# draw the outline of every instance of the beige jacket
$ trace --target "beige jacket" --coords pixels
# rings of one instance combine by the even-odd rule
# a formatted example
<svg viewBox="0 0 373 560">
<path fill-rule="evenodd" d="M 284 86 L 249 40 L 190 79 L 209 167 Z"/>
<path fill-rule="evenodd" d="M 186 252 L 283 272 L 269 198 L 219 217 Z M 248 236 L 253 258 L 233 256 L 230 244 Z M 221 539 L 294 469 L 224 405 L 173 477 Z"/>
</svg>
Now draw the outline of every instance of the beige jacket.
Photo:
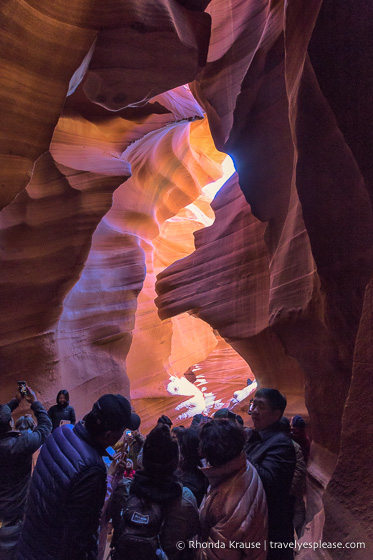
<svg viewBox="0 0 373 560">
<path fill-rule="evenodd" d="M 197 543 L 197 560 L 265 560 L 267 553 L 266 547 L 267 531 L 267 510 L 265 494 L 262 484 L 255 468 L 246 460 L 246 456 L 242 454 L 224 465 L 219 467 L 207 467 L 202 470 L 209 480 L 210 484 L 208 491 L 200 507 L 200 519 L 202 531 Z"/>
</svg>

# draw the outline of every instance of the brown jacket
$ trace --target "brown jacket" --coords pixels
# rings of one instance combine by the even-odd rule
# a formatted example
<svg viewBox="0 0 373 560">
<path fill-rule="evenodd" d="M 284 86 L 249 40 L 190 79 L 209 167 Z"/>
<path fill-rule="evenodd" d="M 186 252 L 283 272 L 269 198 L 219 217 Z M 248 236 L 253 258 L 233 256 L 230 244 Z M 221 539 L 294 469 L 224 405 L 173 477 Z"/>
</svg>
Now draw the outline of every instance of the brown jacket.
<svg viewBox="0 0 373 560">
<path fill-rule="evenodd" d="M 202 528 L 202 535 L 198 538 L 197 549 L 197 560 L 265 560 L 267 554 L 266 550 L 267 528 L 267 509 L 265 495 L 262 484 L 255 468 L 246 459 L 246 455 L 242 454 L 220 467 L 207 467 L 202 469 L 210 484 L 208 491 L 200 507 L 200 520 Z"/>
</svg>

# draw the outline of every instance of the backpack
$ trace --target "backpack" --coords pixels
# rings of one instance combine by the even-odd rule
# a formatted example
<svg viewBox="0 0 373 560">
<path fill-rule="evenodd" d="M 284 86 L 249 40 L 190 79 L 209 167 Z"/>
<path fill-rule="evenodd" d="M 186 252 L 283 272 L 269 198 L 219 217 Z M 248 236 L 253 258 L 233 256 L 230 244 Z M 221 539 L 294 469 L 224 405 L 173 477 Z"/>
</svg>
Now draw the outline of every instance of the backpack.
<svg viewBox="0 0 373 560">
<path fill-rule="evenodd" d="M 160 535 L 163 525 L 164 515 L 161 507 L 158 503 L 150 501 L 135 495 L 130 495 L 125 506 L 121 512 L 121 517 L 114 540 L 114 550 L 112 553 L 113 560 L 157 560 L 162 553 L 160 542 Z"/>
</svg>

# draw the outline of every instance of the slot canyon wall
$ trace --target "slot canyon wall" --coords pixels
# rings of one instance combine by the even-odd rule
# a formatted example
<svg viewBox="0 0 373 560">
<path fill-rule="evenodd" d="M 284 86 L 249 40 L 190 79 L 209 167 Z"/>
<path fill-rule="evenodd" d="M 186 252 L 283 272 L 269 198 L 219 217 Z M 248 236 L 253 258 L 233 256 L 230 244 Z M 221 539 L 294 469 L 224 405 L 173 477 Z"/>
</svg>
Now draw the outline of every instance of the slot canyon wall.
<svg viewBox="0 0 373 560">
<path fill-rule="evenodd" d="M 308 415 L 313 443 L 308 472 L 307 541 L 366 542 L 366 549 L 302 551 L 301 558 L 370 559 L 372 554 L 373 459 L 372 392 L 372 185 L 373 110 L 372 105 L 373 8 L 367 0 L 350 3 L 333 0 L 139 0 L 75 1 L 11 0 L 0 5 L 0 93 L 2 110 L 0 120 L 0 328 L 1 402 L 12 396 L 17 379 L 25 378 L 50 406 L 61 387 L 67 387 L 80 417 L 104 392 L 121 392 L 130 398 L 147 431 L 160 413 L 179 416 L 180 423 L 194 413 L 229 405 L 239 412 L 247 410 L 248 397 L 241 402 L 231 400 L 254 376 L 260 385 L 277 387 L 288 396 L 289 411 Z M 226 153 L 233 157 L 236 170 L 227 180 L 223 172 Z M 216 196 L 211 183 L 223 183 Z"/>
</svg>

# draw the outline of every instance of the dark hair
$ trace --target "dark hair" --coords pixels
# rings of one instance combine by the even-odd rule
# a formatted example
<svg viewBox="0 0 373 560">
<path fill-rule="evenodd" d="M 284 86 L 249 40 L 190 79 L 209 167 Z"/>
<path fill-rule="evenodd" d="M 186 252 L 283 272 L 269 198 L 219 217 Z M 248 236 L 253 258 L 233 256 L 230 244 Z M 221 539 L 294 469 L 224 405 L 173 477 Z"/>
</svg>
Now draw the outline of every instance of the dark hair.
<svg viewBox="0 0 373 560">
<path fill-rule="evenodd" d="M 170 429 L 173 424 L 173 423 L 169 417 L 165 415 L 161 415 L 163 416 L 159 417 L 157 423 L 161 423 L 166 425 L 170 427 Z"/>
<path fill-rule="evenodd" d="M 11 409 L 5 404 L 1 405 L 0 406 L 0 434 L 6 433 L 12 429 L 11 424 L 12 417 L 11 413 Z"/>
<path fill-rule="evenodd" d="M 242 452 L 246 439 L 244 429 L 236 423 L 231 422 L 224 419 L 216 419 L 204 424 L 200 432 L 200 454 L 207 459 L 211 466 L 220 466 L 228 462 L 238 456 Z"/>
<path fill-rule="evenodd" d="M 286 397 L 282 394 L 276 389 L 266 388 L 262 388 L 256 391 L 255 398 L 265 398 L 268 402 L 272 410 L 280 410 L 282 415 L 285 410 L 287 403 Z"/>
<path fill-rule="evenodd" d="M 178 426 L 171 429 L 171 435 L 176 438 L 180 446 L 180 442 L 181 434 L 187 429 L 183 426 Z"/>
<path fill-rule="evenodd" d="M 199 452 L 200 440 L 197 430 L 191 427 L 185 430 L 181 433 L 179 437 L 180 455 L 180 469 L 183 471 L 188 471 L 193 470 L 197 467 L 202 466 L 200 454 Z"/>
<path fill-rule="evenodd" d="M 18 419 L 15 424 L 15 428 L 17 431 L 21 431 L 31 429 L 29 430 L 34 431 L 36 424 L 31 415 L 27 414 Z"/>
<path fill-rule="evenodd" d="M 194 428 L 198 428 L 204 423 L 208 422 L 211 419 L 207 416 L 202 415 L 204 414 L 196 414 L 195 416 L 194 414 L 190 427 Z"/>
<path fill-rule="evenodd" d="M 236 414 L 235 420 L 236 418 L 236 422 L 240 424 L 242 426 L 244 426 L 244 421 L 242 417 L 243 416 L 237 415 Z"/>
<path fill-rule="evenodd" d="M 281 431 L 287 434 L 290 434 L 291 428 L 289 419 L 287 417 L 283 416 L 280 420 L 279 422 L 279 426 Z"/>
<path fill-rule="evenodd" d="M 58 400 L 60 396 L 61 395 L 65 396 L 68 405 L 69 403 L 69 394 L 67 390 L 63 389 L 58 392 L 56 399 L 57 404 L 58 404 Z"/>
<path fill-rule="evenodd" d="M 221 408 L 214 413 L 213 418 L 216 419 L 227 419 L 233 421 L 237 420 L 236 419 L 236 415 L 231 411 L 227 408 Z"/>
</svg>

